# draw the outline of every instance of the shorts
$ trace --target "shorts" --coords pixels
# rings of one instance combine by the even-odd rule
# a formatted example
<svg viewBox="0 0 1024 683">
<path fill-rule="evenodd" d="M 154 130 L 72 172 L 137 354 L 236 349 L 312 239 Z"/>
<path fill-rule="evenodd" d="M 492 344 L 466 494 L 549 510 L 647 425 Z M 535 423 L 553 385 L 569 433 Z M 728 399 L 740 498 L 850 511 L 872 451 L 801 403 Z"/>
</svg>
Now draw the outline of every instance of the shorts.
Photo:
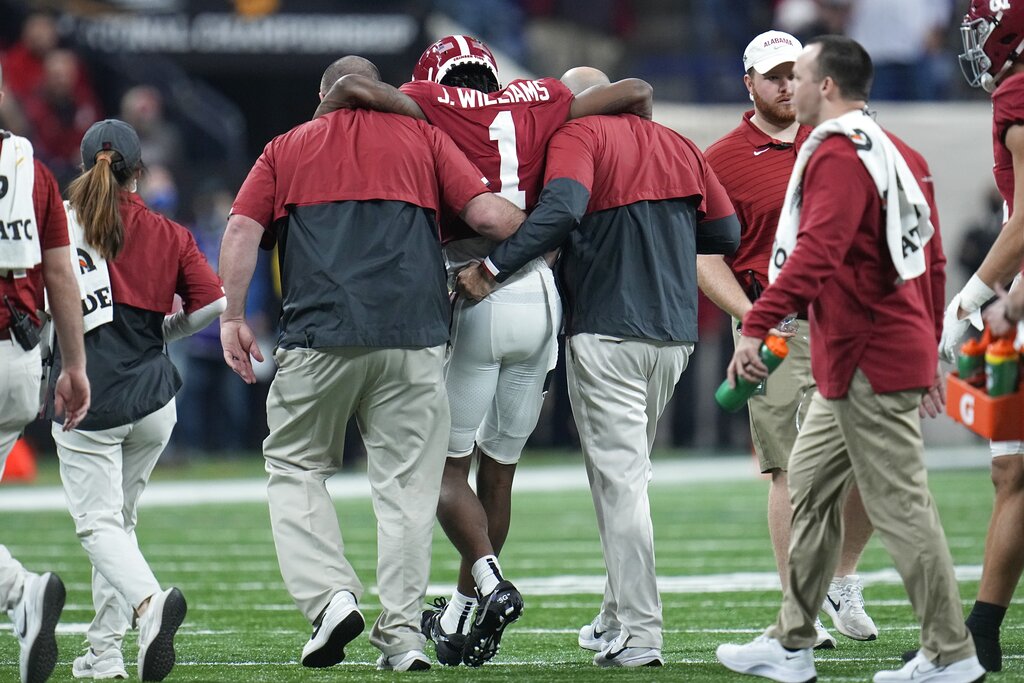
<svg viewBox="0 0 1024 683">
<path fill-rule="evenodd" d="M 799 320 L 800 328 L 794 337 L 786 340 L 789 350 L 786 360 L 766 379 L 764 394 L 753 396 L 748 402 L 752 440 L 759 462 L 761 472 L 766 473 L 776 469 L 784 471 L 788 470 L 788 461 L 801 424 L 816 390 L 816 384 L 811 372 L 809 334 L 809 323 L 805 320 Z M 734 332 L 734 340 L 738 339 L 739 332 Z"/>
<path fill-rule="evenodd" d="M 546 376 L 555 366 L 557 350 L 556 339 L 562 312 L 551 269 L 544 263 L 531 262 L 526 268 L 533 270 L 498 289 L 478 304 L 457 298 L 454 311 L 451 337 L 452 347 L 444 370 L 451 411 L 452 422 L 447 457 L 465 457 L 473 452 L 475 442 L 487 456 L 503 464 L 515 464 L 538 420 L 543 401 Z"/>
</svg>

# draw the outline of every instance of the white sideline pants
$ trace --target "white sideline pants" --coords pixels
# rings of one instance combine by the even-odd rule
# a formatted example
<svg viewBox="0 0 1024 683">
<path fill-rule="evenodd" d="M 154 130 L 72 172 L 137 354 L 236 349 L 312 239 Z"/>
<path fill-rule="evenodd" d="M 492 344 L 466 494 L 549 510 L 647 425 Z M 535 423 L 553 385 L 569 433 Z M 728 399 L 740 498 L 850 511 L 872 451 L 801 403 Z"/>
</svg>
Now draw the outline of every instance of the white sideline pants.
<svg viewBox="0 0 1024 683">
<path fill-rule="evenodd" d="M 27 352 L 12 339 L 0 340 L 0 480 L 2 478 L 7 458 L 25 426 L 36 418 L 39 408 L 40 383 L 41 379 L 41 363 L 39 346 Z"/>
<path fill-rule="evenodd" d="M 96 613 L 87 631 L 87 639 L 94 652 L 101 653 L 111 648 L 120 648 L 125 633 L 130 627 L 134 609 L 147 598 L 160 591 L 160 586 L 139 547 L 135 532 L 139 499 L 176 423 L 176 406 L 173 398 L 165 406 L 133 423 L 105 430 L 64 432 L 59 424 L 54 424 L 52 430 L 60 461 L 60 472 L 69 511 L 75 523 L 77 534 L 93 566 L 92 579 L 93 601 Z"/>
</svg>

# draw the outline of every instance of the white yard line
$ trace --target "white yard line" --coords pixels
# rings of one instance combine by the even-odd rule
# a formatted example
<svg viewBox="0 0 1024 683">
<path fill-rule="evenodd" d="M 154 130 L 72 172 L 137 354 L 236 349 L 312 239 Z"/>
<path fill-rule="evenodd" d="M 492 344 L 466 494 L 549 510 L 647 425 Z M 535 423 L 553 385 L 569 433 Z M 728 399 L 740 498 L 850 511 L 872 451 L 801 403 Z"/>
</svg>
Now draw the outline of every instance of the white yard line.
<svg viewBox="0 0 1024 683">
<path fill-rule="evenodd" d="M 141 507 L 184 506 L 218 503 L 266 502 L 266 481 L 262 479 L 233 480 L 155 482 L 149 485 L 141 500 Z M 663 484 L 697 484 L 705 482 L 742 480 L 759 476 L 752 458 L 744 456 L 654 459 L 653 488 Z M 517 492 L 542 492 L 586 489 L 588 484 L 582 463 L 570 466 L 530 466 L 528 453 L 517 473 L 514 486 Z M 59 487 L 29 486 L 4 486 L 0 491 L 0 511 L 65 510 L 66 506 L 63 490 Z M 928 449 L 926 460 L 930 469 L 946 469 L 988 467 L 988 447 L 958 447 Z M 348 498 L 368 498 L 371 491 L 364 473 L 337 474 L 328 481 L 328 489 L 336 500 Z"/>
</svg>

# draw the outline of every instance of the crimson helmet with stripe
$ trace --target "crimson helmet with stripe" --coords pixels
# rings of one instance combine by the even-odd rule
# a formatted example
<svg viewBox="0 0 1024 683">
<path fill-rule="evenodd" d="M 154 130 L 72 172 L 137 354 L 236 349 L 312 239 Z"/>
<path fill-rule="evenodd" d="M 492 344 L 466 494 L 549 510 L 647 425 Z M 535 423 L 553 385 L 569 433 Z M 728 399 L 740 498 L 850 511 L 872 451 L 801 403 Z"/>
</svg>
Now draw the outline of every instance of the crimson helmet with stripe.
<svg viewBox="0 0 1024 683">
<path fill-rule="evenodd" d="M 961 68 L 968 83 L 973 87 L 981 87 L 990 92 L 994 90 L 998 79 L 1018 60 L 1024 47 L 1024 0 L 972 0 L 960 28 L 964 48 L 964 52 L 959 56 Z"/>
<path fill-rule="evenodd" d="M 479 64 L 491 72 L 496 82 L 499 82 L 497 72 L 496 60 L 487 45 L 477 38 L 464 35 L 450 35 L 440 39 L 426 49 L 417 62 L 412 75 L 412 80 L 425 80 L 439 83 L 453 67 L 464 64 Z"/>
</svg>

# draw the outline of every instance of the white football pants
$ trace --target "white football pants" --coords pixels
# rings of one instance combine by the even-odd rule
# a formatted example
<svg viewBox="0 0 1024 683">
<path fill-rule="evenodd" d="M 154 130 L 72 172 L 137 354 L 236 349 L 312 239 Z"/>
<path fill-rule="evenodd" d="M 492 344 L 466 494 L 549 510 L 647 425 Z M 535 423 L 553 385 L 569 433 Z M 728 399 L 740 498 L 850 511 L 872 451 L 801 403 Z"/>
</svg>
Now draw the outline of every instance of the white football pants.
<svg viewBox="0 0 1024 683">
<path fill-rule="evenodd" d="M 557 336 L 562 314 L 561 302 L 555 287 L 552 271 L 542 259 L 536 259 L 481 302 L 473 303 L 461 298 L 456 301 L 453 317 L 451 340 L 452 348 L 446 361 L 445 378 L 451 409 L 452 423 L 448 447 L 448 457 L 462 457 L 471 454 L 475 443 L 489 456 L 501 464 L 516 464 L 527 441 L 537 423 L 543 402 L 545 378 L 557 359 Z"/>
</svg>

